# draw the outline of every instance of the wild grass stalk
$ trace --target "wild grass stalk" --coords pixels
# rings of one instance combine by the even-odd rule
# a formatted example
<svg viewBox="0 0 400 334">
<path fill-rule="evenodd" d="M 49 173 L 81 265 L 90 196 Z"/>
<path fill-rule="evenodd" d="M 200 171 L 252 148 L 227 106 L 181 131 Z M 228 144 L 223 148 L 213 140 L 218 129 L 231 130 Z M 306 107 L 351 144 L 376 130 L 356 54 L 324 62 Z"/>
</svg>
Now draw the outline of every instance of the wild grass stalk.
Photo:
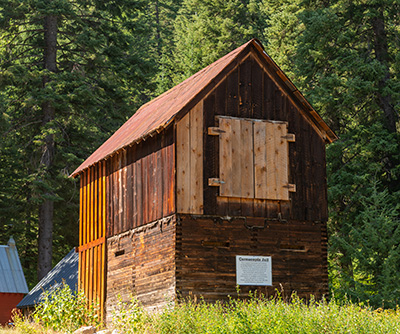
<svg viewBox="0 0 400 334">
<path fill-rule="evenodd" d="M 247 300 L 233 298 L 224 303 L 207 303 L 203 301 L 198 302 L 191 299 L 167 307 L 163 312 L 152 314 L 146 313 L 134 297 L 130 303 L 118 302 L 115 306 L 112 323 L 108 323 L 109 329 L 118 329 L 120 333 L 172 334 L 260 334 L 271 333 L 275 334 L 286 333 L 306 334 L 335 333 L 362 333 L 381 334 L 400 333 L 400 309 L 393 310 L 373 309 L 364 305 L 360 305 L 349 302 L 325 301 L 318 301 L 312 300 L 305 303 L 294 294 L 289 301 L 285 301 L 281 298 L 257 298 L 253 297 Z M 64 290 L 64 294 L 55 299 L 46 299 L 33 318 L 33 323 L 16 317 L 16 326 L 13 333 L 51 333 L 56 332 L 65 333 L 89 323 L 99 325 L 94 313 L 80 302 L 76 304 L 75 300 L 62 300 L 67 294 Z M 81 297 L 71 294 L 68 298 L 76 299 Z M 9 334 L 4 329 L 0 333 Z M 69 307 L 70 311 L 64 312 Z"/>
</svg>

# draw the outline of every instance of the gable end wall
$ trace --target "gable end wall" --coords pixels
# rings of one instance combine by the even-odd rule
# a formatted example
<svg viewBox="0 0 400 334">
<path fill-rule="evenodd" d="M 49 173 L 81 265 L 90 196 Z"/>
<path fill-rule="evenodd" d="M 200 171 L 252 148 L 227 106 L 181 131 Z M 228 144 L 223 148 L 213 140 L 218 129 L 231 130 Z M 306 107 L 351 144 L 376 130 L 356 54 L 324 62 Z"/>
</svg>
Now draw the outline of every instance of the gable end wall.
<svg viewBox="0 0 400 334">
<path fill-rule="evenodd" d="M 283 90 L 276 84 L 260 65 L 255 57 L 249 55 L 231 72 L 201 101 L 177 123 L 177 208 L 177 212 L 199 214 L 278 218 L 279 212 L 284 219 L 304 221 L 328 221 L 325 150 L 325 141 L 293 103 Z M 261 120 L 283 121 L 288 123 L 288 133 L 294 134 L 296 138 L 295 142 L 289 144 L 289 184 L 296 185 L 296 192 L 290 192 L 290 201 L 280 200 L 270 200 L 228 197 L 221 197 L 219 186 L 209 186 L 210 179 L 218 179 L 220 175 L 220 144 L 218 135 L 208 135 L 208 128 L 219 126 L 218 116 L 223 116 Z M 203 137 L 196 140 L 194 133 L 199 137 L 201 132 L 194 129 L 189 122 L 202 106 L 203 112 Z M 203 148 L 197 160 L 202 159 L 202 167 L 193 167 L 193 142 L 197 145 L 202 142 Z M 201 186 L 192 185 L 193 179 L 197 180 L 199 172 L 203 174 L 203 181 Z M 203 196 L 191 194 L 190 188 L 203 189 Z M 190 208 L 188 204 L 181 205 L 185 201 L 198 201 L 196 209 Z M 187 152 L 179 149 L 187 144 Z M 187 129 L 183 136 L 181 129 Z"/>
</svg>

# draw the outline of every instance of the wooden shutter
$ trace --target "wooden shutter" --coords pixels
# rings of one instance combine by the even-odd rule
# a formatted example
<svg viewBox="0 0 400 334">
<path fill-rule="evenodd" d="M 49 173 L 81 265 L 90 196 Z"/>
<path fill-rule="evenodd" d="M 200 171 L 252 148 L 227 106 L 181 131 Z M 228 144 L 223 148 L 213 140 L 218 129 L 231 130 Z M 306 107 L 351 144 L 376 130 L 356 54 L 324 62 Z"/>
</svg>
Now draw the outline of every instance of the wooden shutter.
<svg viewBox="0 0 400 334">
<path fill-rule="evenodd" d="M 287 123 L 280 121 L 272 121 L 254 120 L 226 117 L 219 117 L 219 129 L 210 128 L 209 133 L 213 135 L 219 135 L 220 149 L 220 176 L 218 182 L 213 184 L 220 186 L 220 196 L 229 197 L 251 198 L 275 200 L 289 200 L 289 191 L 295 191 L 294 185 L 289 184 L 289 142 L 294 141 L 294 135 L 288 134 Z"/>
<path fill-rule="evenodd" d="M 220 181 L 222 181 L 220 187 L 220 196 L 238 197 L 245 198 L 254 198 L 254 174 L 253 151 L 253 125 L 251 120 L 238 119 L 232 118 L 221 118 L 219 120 L 219 126 L 221 133 L 219 137 L 220 145 Z"/>
<path fill-rule="evenodd" d="M 289 190 L 290 186 L 288 181 L 289 169 L 288 171 L 289 159 L 288 137 L 287 128 L 287 124 L 283 122 L 263 121 L 254 121 L 254 132 L 255 152 L 254 157 L 255 167 L 255 198 L 261 199 L 280 200 L 289 200 Z"/>
</svg>

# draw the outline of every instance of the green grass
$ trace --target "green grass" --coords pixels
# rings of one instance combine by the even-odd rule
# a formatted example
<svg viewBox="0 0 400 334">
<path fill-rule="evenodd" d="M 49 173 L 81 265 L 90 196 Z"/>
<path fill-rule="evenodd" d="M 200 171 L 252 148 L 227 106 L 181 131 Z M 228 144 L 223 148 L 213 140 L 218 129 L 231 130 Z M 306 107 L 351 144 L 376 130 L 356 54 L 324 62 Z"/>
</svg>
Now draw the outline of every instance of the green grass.
<svg viewBox="0 0 400 334">
<path fill-rule="evenodd" d="M 210 304 L 203 302 L 186 301 L 174 306 L 172 305 L 161 313 L 155 314 L 147 314 L 133 298 L 131 303 L 118 302 L 113 313 L 113 321 L 108 325 L 110 329 L 117 328 L 123 333 L 174 334 L 172 333 L 203 334 L 290 333 L 369 333 L 373 334 L 382 333 L 400 333 L 400 310 L 376 310 L 348 302 L 340 304 L 335 301 L 313 301 L 306 303 L 294 296 L 290 302 L 286 302 L 281 299 L 260 299 L 252 298 L 246 301 L 237 299 L 232 299 L 227 303 Z M 54 317 L 54 313 L 60 313 L 56 300 L 41 307 L 41 312 L 48 309 L 52 317 L 46 317 L 42 312 L 40 317 L 34 317 L 35 323 L 30 323 L 17 318 L 15 330 L 0 330 L 0 334 L 16 333 L 60 333 L 71 332 L 71 318 L 60 324 L 60 317 Z M 68 302 L 64 299 L 59 301 L 65 305 L 73 305 L 73 302 Z M 95 321 L 90 317 L 86 317 L 89 321 Z M 61 325 L 65 322 L 65 328 Z"/>
<path fill-rule="evenodd" d="M 249 301 L 232 300 L 228 305 L 203 303 L 197 304 L 189 302 L 180 305 L 152 318 L 150 329 L 149 333 L 189 333 L 193 334 L 200 333 L 216 334 L 269 333 L 368 333 L 400 333 L 400 312 L 391 310 L 373 310 L 353 304 L 340 305 L 335 302 L 312 302 L 307 305 L 297 298 L 293 298 L 290 304 L 278 299 L 272 300 L 258 300 L 254 299 Z"/>
</svg>

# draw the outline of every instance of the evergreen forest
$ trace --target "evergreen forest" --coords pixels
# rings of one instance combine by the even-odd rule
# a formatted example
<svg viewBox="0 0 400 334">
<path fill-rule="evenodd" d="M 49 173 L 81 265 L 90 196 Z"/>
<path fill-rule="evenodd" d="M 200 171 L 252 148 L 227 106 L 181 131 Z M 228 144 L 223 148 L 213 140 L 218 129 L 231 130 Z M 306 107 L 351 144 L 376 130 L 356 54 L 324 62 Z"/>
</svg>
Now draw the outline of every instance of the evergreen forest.
<svg viewBox="0 0 400 334">
<path fill-rule="evenodd" d="M 30 289 L 62 258 L 78 243 L 79 181 L 68 176 L 143 104 L 162 93 L 252 38 L 259 38 L 267 52 L 288 76 L 340 138 L 327 148 L 329 215 L 328 227 L 329 241 L 328 253 L 330 289 L 335 298 L 367 303 L 374 307 L 395 308 L 400 302 L 400 97 L 400 0 L 118 0 L 0 0 L 0 244 L 6 244 L 10 236 L 14 237 Z"/>
</svg>

